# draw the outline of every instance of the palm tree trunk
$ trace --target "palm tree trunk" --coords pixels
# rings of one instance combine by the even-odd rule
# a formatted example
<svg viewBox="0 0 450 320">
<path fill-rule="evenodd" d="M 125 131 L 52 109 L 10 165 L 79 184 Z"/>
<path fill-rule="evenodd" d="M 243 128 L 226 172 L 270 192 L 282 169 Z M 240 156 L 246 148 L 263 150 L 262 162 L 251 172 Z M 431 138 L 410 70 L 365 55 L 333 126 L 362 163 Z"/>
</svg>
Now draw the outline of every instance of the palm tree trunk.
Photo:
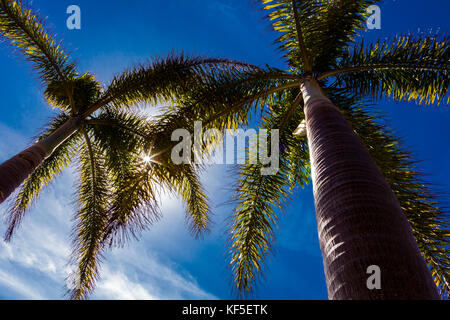
<svg viewBox="0 0 450 320">
<path fill-rule="evenodd" d="M 0 203 L 4 202 L 14 191 L 18 187 L 22 184 L 25 180 L 46 158 L 52 154 L 54 150 L 77 130 L 80 122 L 80 118 L 73 117 L 56 130 L 52 134 L 31 146 L 0 165 Z"/>
<path fill-rule="evenodd" d="M 431 275 L 419 250 L 409 224 L 392 190 L 379 169 L 340 111 L 329 99 L 325 97 L 316 81 L 312 79 L 306 79 L 301 87 L 305 103 L 305 113 L 311 161 L 313 185 L 320 246 L 322 252 L 329 299 L 440 299 Z M 367 284 L 372 274 L 367 268 L 374 265 L 380 268 L 381 289 L 374 288 L 370 289 Z"/>
</svg>

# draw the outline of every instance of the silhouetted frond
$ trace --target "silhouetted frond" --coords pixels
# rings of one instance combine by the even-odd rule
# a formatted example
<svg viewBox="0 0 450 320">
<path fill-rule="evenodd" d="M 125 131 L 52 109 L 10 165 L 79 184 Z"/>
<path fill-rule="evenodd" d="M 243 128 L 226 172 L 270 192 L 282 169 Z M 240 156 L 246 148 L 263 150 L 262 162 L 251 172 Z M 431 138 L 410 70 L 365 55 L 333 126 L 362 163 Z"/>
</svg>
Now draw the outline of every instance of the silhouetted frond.
<svg viewBox="0 0 450 320">
<path fill-rule="evenodd" d="M 355 42 L 358 32 L 366 28 L 366 23 L 368 15 L 367 10 L 370 6 L 382 1 L 376 0 L 335 0 L 333 1 L 326 1 L 327 5 L 320 17 L 320 30 L 316 35 L 316 45 L 317 51 L 314 57 L 314 69 L 315 73 L 319 73 L 327 71 L 331 69 L 335 66 L 337 60 L 346 52 L 346 48 Z"/>
<path fill-rule="evenodd" d="M 212 214 L 210 210 L 207 197 L 198 175 L 193 165 L 184 164 L 180 165 L 174 165 L 166 164 L 161 169 L 165 171 L 172 189 L 181 196 L 186 210 L 186 218 L 189 224 L 189 228 L 196 237 L 200 236 L 205 231 L 207 231 L 210 223 Z"/>
<path fill-rule="evenodd" d="M 73 234 L 74 240 L 74 249 L 72 258 L 77 265 L 75 273 L 73 286 L 69 292 L 70 298 L 75 300 L 86 299 L 88 294 L 94 289 L 95 283 L 98 276 L 98 268 L 101 257 L 102 241 L 106 228 L 108 219 L 107 210 L 110 195 L 109 191 L 108 176 L 104 158 L 96 141 L 91 139 L 84 130 L 85 143 L 80 153 L 80 180 L 77 195 L 78 195 L 77 204 L 79 208 L 75 216 L 76 224 Z"/>
<path fill-rule="evenodd" d="M 148 133 L 150 124 L 146 118 L 129 112 L 125 112 L 114 110 L 106 110 L 94 118 L 87 121 L 87 128 L 91 130 L 105 156 L 106 165 L 114 183 L 118 183 L 131 172 L 133 167 L 141 162 L 146 142 L 146 136 Z"/>
<path fill-rule="evenodd" d="M 192 119 L 202 120 L 205 126 L 210 126 L 219 130 L 227 128 L 237 128 L 248 123 L 248 121 L 256 112 L 262 112 L 267 103 L 270 102 L 274 95 L 278 92 L 292 88 L 298 88 L 300 83 L 296 76 L 285 73 L 275 69 L 262 70 L 239 72 L 222 72 L 218 75 L 201 86 L 197 86 L 190 94 L 187 98 L 182 101 L 183 105 L 178 109 Z"/>
<path fill-rule="evenodd" d="M 142 162 L 140 166 L 135 168 L 125 176 L 114 190 L 112 196 L 112 200 L 107 210 L 108 218 L 107 227 L 102 242 L 111 245 L 121 245 L 130 238 L 130 236 L 137 238 L 140 233 L 160 218 L 160 213 L 158 203 L 158 186 L 163 183 L 157 175 L 158 172 L 152 164 L 147 164 Z"/>
<path fill-rule="evenodd" d="M 72 104 L 77 112 L 83 112 L 85 108 L 95 102 L 101 92 L 100 82 L 97 81 L 94 76 L 88 73 L 72 78 L 63 83 L 59 81 L 50 81 L 44 93 L 44 95 L 50 105 L 63 110 L 70 110 L 71 102 L 67 95 L 65 85 L 69 85 L 71 88 L 73 100 Z"/>
<path fill-rule="evenodd" d="M 126 166 L 126 170 L 118 168 L 111 171 L 122 172 L 114 182 L 114 196 L 109 211 L 108 233 L 104 240 L 110 244 L 121 244 L 131 236 L 137 237 L 138 233 L 150 226 L 160 216 L 157 201 L 160 192 L 173 192 L 179 194 L 185 204 L 190 228 L 196 236 L 207 229 L 210 213 L 207 198 L 201 185 L 193 164 L 174 165 L 171 160 L 171 149 L 177 142 L 171 141 L 172 132 L 179 128 L 189 128 L 192 124 L 181 114 L 174 113 L 172 110 L 144 124 L 140 118 L 133 118 L 128 115 L 121 115 L 134 123 L 125 124 L 128 121 L 120 121 L 124 134 L 116 135 L 116 139 L 120 139 L 127 143 L 128 148 L 115 151 L 110 147 L 107 152 L 113 155 L 117 152 L 125 153 L 120 157 L 127 159 L 127 152 L 132 157 L 131 165 Z M 112 139 L 108 133 L 104 138 L 106 142 Z M 117 130 L 109 127 L 107 131 Z M 124 124 L 128 127 L 125 130 Z"/>
</svg>

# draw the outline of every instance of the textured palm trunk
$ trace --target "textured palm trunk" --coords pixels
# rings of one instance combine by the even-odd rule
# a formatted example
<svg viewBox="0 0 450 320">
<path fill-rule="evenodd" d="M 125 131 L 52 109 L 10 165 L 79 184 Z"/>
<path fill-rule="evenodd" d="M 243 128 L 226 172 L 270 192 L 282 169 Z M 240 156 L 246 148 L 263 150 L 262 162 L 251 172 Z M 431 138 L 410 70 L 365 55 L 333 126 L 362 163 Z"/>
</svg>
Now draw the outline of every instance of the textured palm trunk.
<svg viewBox="0 0 450 320">
<path fill-rule="evenodd" d="M 50 156 L 57 147 L 68 138 L 77 130 L 79 123 L 79 118 L 72 118 L 46 138 L 36 143 L 32 146 L 26 149 L 0 165 L 0 203 L 4 202 L 14 191 L 18 187 L 22 184 L 29 175 L 49 156 Z"/>
<path fill-rule="evenodd" d="M 312 169 L 312 176 L 320 246 L 322 252 L 329 299 L 440 299 L 431 275 L 419 250 L 409 224 L 392 190 L 377 166 L 338 108 L 324 96 L 315 80 L 305 80 L 301 87 L 305 103 L 305 113 Z M 367 283 L 373 272 L 368 273 L 368 267 L 374 265 L 380 268 L 381 289 L 369 289 Z"/>
</svg>

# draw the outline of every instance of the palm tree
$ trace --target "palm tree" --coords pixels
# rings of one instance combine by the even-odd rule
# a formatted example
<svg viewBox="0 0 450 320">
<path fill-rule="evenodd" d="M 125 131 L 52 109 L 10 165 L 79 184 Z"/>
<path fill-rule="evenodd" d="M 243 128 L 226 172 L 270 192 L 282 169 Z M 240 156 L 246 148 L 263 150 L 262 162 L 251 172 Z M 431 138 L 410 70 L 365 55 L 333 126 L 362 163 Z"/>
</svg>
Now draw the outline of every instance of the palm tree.
<svg viewBox="0 0 450 320">
<path fill-rule="evenodd" d="M 237 204 L 233 214 L 230 235 L 230 263 L 236 290 L 242 294 L 251 293 L 262 273 L 265 258 L 270 252 L 278 219 L 276 208 L 286 208 L 290 194 L 312 180 L 320 245 L 322 251 L 329 299 L 439 299 L 437 287 L 444 298 L 450 290 L 450 258 L 448 254 L 448 227 L 445 209 L 441 208 L 410 155 L 387 127 L 382 116 L 370 107 L 370 98 L 390 98 L 396 101 L 414 100 L 417 104 L 438 105 L 449 102 L 450 47 L 448 38 L 403 36 L 366 46 L 357 40 L 357 34 L 365 20 L 366 8 L 378 1 L 360 0 L 314 1 L 302 0 L 262 0 L 274 29 L 282 33 L 278 40 L 289 66 L 288 72 L 271 68 L 248 70 L 223 76 L 203 87 L 186 102 L 193 119 L 202 119 L 214 127 L 246 125 L 253 114 L 260 114 L 260 128 L 280 130 L 280 167 L 277 174 L 262 176 L 260 170 L 262 165 L 246 164 L 242 169 L 235 196 Z M 367 286 L 368 268 L 373 264 L 381 269 L 382 290 L 369 290 Z"/>
<path fill-rule="evenodd" d="M 230 71 L 252 68 L 246 65 L 223 59 L 194 58 L 173 54 L 163 59 L 156 59 L 148 64 L 133 68 L 115 77 L 105 90 L 91 73 L 79 74 L 76 67 L 60 43 L 45 30 L 44 22 L 21 1 L 0 0 L 0 37 L 6 40 L 34 66 L 45 88 L 45 99 L 58 112 L 33 145 L 0 165 L 0 203 L 9 197 L 20 185 L 9 210 L 9 225 L 5 238 L 8 242 L 28 209 L 38 197 L 41 190 L 68 166 L 74 158 L 78 159 L 79 182 L 74 240 L 73 262 L 77 264 L 76 285 L 69 293 L 71 299 L 83 299 L 93 290 L 98 271 L 99 257 L 108 244 L 119 243 L 149 226 L 159 215 L 157 194 L 162 188 L 180 194 L 185 203 L 188 221 L 194 234 L 198 235 L 208 227 L 210 209 L 198 177 L 199 165 L 172 165 L 166 151 L 171 142 L 170 135 L 180 120 L 173 114 L 168 122 L 170 107 L 162 117 L 151 120 L 133 111 L 132 106 L 139 104 L 173 103 L 189 95 L 192 87 L 201 87 L 202 83 L 215 76 L 222 70 Z"/>
</svg>

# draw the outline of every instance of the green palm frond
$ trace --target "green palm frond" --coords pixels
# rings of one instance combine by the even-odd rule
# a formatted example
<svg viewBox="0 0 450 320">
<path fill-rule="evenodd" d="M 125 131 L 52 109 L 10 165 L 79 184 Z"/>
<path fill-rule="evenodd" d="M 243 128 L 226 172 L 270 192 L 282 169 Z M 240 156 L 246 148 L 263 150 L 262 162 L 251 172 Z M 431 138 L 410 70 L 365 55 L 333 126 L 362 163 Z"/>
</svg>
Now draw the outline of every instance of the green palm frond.
<svg viewBox="0 0 450 320">
<path fill-rule="evenodd" d="M 232 269 L 234 285 L 239 294 L 245 295 L 253 291 L 258 280 L 263 274 L 264 261 L 271 250 L 271 246 L 275 236 L 275 231 L 277 227 L 278 215 L 277 209 L 283 209 L 286 205 L 292 192 L 297 185 L 306 185 L 309 180 L 309 155 L 303 144 L 304 140 L 294 137 L 292 133 L 303 118 L 303 111 L 299 107 L 280 135 L 280 167 L 278 173 L 274 175 L 261 175 L 262 164 L 247 164 L 242 168 L 234 200 L 237 204 L 232 217 L 230 245 L 231 259 L 230 265 Z M 265 116 L 261 127 L 268 130 L 277 129 L 286 117 L 286 100 L 281 106 L 273 105 L 269 114 Z M 287 101 L 293 102 L 293 98 L 288 98 Z M 294 96 L 298 94 L 298 89 Z"/>
<path fill-rule="evenodd" d="M 112 244 L 123 244 L 131 235 L 135 237 L 160 217 L 158 202 L 158 185 L 158 178 L 154 172 L 155 168 L 143 160 L 151 133 L 150 123 L 145 117 L 115 109 L 108 109 L 94 118 L 86 122 L 100 144 L 105 156 L 105 163 L 108 169 L 111 179 L 112 200 L 108 209 L 108 224 L 102 242 Z"/>
<path fill-rule="evenodd" d="M 13 47 L 24 55 L 25 59 L 33 63 L 42 80 L 46 85 L 57 82 L 62 83 L 64 88 L 65 93 L 73 107 L 72 89 L 68 82 L 68 80 L 76 76 L 75 64 L 71 62 L 68 55 L 62 48 L 61 43 L 55 40 L 45 29 L 44 21 L 35 14 L 19 0 L 0 0 L 0 38 L 8 39 Z"/>
<path fill-rule="evenodd" d="M 102 241 L 104 244 L 115 245 L 122 245 L 131 237 L 137 238 L 140 233 L 145 230 L 161 217 L 158 202 L 158 195 L 161 190 L 157 189 L 162 182 L 158 180 L 164 177 L 157 176 L 158 171 L 154 170 L 155 166 L 143 163 L 140 167 L 133 169 L 114 190 L 112 196 L 112 200 L 108 209 L 108 221 L 106 231 Z"/>
<path fill-rule="evenodd" d="M 367 8 L 381 1 L 378 0 L 337 0 L 335 1 L 326 1 L 328 3 L 321 14 L 320 21 L 320 31 L 315 36 L 317 51 L 314 57 L 314 72 L 319 73 L 325 72 L 333 68 L 338 60 L 345 52 L 348 46 L 356 41 L 356 38 L 359 31 L 364 29 L 366 20 L 368 15 Z"/>
<path fill-rule="evenodd" d="M 292 88 L 299 87 L 300 83 L 296 76 L 285 73 L 275 69 L 270 69 L 262 70 L 239 72 L 223 72 L 217 77 L 211 79 L 205 85 L 199 86 L 189 94 L 189 96 L 182 100 L 183 106 L 179 109 L 185 114 L 193 119 L 202 120 L 207 125 L 221 130 L 227 128 L 235 128 L 248 123 L 248 119 L 256 112 L 262 112 L 264 108 L 276 93 L 285 90 Z"/>
<path fill-rule="evenodd" d="M 77 204 L 79 208 L 76 214 L 76 225 L 73 233 L 74 241 L 74 250 L 72 256 L 73 261 L 77 264 L 77 269 L 74 275 L 74 287 L 69 292 L 70 299 L 85 299 L 90 292 L 94 289 L 95 282 L 98 276 L 98 267 L 101 259 L 102 241 L 106 228 L 108 219 L 107 210 L 110 194 L 109 190 L 108 175 L 105 163 L 105 160 L 97 142 L 89 137 L 87 132 L 83 130 L 83 134 L 85 138 L 85 142 L 80 153 L 80 181 L 77 194 L 78 194 Z"/>
<path fill-rule="evenodd" d="M 208 199 L 206 195 L 197 173 L 193 170 L 191 166 L 184 165 L 182 171 L 181 182 L 177 189 L 185 204 L 187 213 L 186 216 L 190 226 L 190 228 L 196 237 L 202 234 L 203 231 L 208 229 L 209 224 L 211 220 L 211 212 L 208 203 Z"/>
<path fill-rule="evenodd" d="M 164 165 L 161 169 L 164 170 L 168 178 L 170 188 L 175 192 L 181 196 L 186 210 L 186 219 L 188 222 L 189 228 L 195 237 L 199 237 L 205 231 L 207 231 L 211 220 L 211 213 L 208 202 L 208 199 L 200 180 L 198 173 L 193 165 L 181 164 L 183 165 L 172 165 L 169 163 Z"/>
<path fill-rule="evenodd" d="M 315 45 L 312 41 L 314 38 L 314 34 L 318 33 L 320 12 L 326 7 L 326 1 L 320 1 L 282 0 L 262 0 L 263 9 L 268 10 L 267 18 L 271 23 L 274 30 L 282 33 L 277 40 L 280 48 L 285 54 L 291 64 L 302 73 L 309 70 L 305 70 L 310 68 Z"/>
<path fill-rule="evenodd" d="M 59 175 L 62 171 L 65 168 L 71 163 L 72 159 L 77 153 L 77 147 L 80 141 L 80 134 L 75 134 L 65 141 L 46 159 L 42 163 L 24 182 L 16 194 L 8 213 L 8 228 L 5 235 L 5 240 L 10 241 L 14 232 L 22 220 L 27 211 L 38 197 L 42 189 L 53 181 L 55 177 Z M 42 139 L 48 136 L 70 118 L 64 114 L 60 114 L 49 123 L 43 133 L 39 136 L 38 140 Z"/>
<path fill-rule="evenodd" d="M 209 74 L 215 70 L 236 70 L 259 69 L 256 67 L 248 64 L 226 59 L 216 59 L 210 58 L 188 57 L 182 54 L 172 54 L 164 58 L 154 59 L 150 64 L 138 66 L 115 77 L 110 84 L 107 89 L 97 102 L 92 105 L 86 113 L 89 114 L 103 106 L 111 104 L 121 108 L 144 103 L 156 104 L 159 103 L 176 103 L 176 100 L 183 97 L 191 91 L 193 87 L 200 84 L 207 79 Z"/>
<path fill-rule="evenodd" d="M 95 137 L 105 156 L 106 165 L 114 184 L 125 178 L 132 170 L 133 166 L 137 165 L 141 159 L 149 129 L 149 124 L 146 118 L 129 112 L 125 113 L 120 111 L 108 109 L 97 116 L 85 122 L 88 129 Z"/>
<path fill-rule="evenodd" d="M 116 169 L 112 166 L 112 172 L 121 172 L 117 179 L 114 179 L 114 199 L 109 209 L 109 218 L 107 235 L 104 240 L 110 244 L 121 244 L 131 236 L 137 237 L 137 234 L 144 230 L 160 217 L 157 201 L 160 192 L 174 192 L 180 195 L 185 205 L 190 228 L 196 236 L 208 227 L 210 211 L 205 194 L 193 165 L 174 165 L 170 160 L 171 148 L 178 142 L 171 142 L 171 133 L 178 128 L 189 128 L 193 124 L 181 113 L 176 113 L 169 107 L 167 112 L 157 117 L 152 121 L 143 122 L 143 119 L 132 117 L 128 114 L 123 114 L 124 120 L 120 118 L 120 129 L 125 131 L 119 134 L 114 134 L 110 119 L 103 138 L 106 146 L 112 145 L 104 150 L 112 155 L 118 152 L 113 150 L 123 143 L 127 145 L 120 149 L 122 161 L 127 158 L 128 153 L 132 158 L 131 165 L 127 165 L 125 171 L 120 167 Z M 112 159 L 114 167 L 121 163 Z M 118 143 L 113 146 L 111 142 L 120 139 Z M 98 123 L 98 118 L 87 123 Z M 105 116 L 99 118 L 112 117 L 105 112 Z M 144 156 L 148 156 L 150 160 L 144 161 Z M 116 122 L 118 120 L 117 115 L 113 113 Z M 112 139 L 111 135 L 117 137 Z"/>
<path fill-rule="evenodd" d="M 66 87 L 67 83 L 71 87 L 73 100 L 72 104 L 78 112 L 83 112 L 86 107 L 89 106 L 95 102 L 101 93 L 101 89 L 100 82 L 97 81 L 94 76 L 88 73 L 86 73 L 80 76 L 77 76 L 72 79 L 66 80 L 64 83 L 59 81 L 51 81 L 47 86 L 44 95 L 48 103 L 53 107 L 68 111 L 71 107 L 70 97 L 67 96 L 66 91 Z"/>
<path fill-rule="evenodd" d="M 292 88 L 298 88 L 300 83 L 297 76 L 288 74 L 275 69 L 259 70 L 253 71 L 245 71 L 237 72 L 229 70 L 214 71 L 214 75 L 207 77 L 201 85 L 192 87 L 191 92 L 179 100 L 177 105 L 170 105 L 162 109 L 162 113 L 154 117 L 156 121 L 151 121 L 148 134 L 148 145 L 153 145 L 152 153 L 157 153 L 163 150 L 168 150 L 175 144 L 170 141 L 172 132 L 177 129 L 184 128 L 193 133 L 194 121 L 202 121 L 203 129 L 212 128 L 220 130 L 228 128 L 236 128 L 247 123 L 248 118 L 253 112 L 262 111 L 266 105 L 278 92 Z"/>
<path fill-rule="evenodd" d="M 328 70 L 342 54 L 348 44 L 354 42 L 358 30 L 363 28 L 363 22 L 367 15 L 366 9 L 371 5 L 379 2 L 374 0 L 347 0 L 325 1 L 303 0 L 262 0 L 263 8 L 268 11 L 267 18 L 271 23 L 274 30 L 282 34 L 276 39 L 289 61 L 290 66 L 300 71 L 300 73 L 313 71 L 320 72 Z"/>
<path fill-rule="evenodd" d="M 336 69 L 326 73 L 319 77 L 320 79 L 330 76 L 335 76 L 339 84 L 350 92 L 358 95 L 379 98 L 385 97 L 394 99 L 396 101 L 408 101 L 412 100 L 416 103 L 428 105 L 449 103 L 448 89 L 450 85 L 450 40 L 447 36 L 441 40 L 432 36 L 421 38 L 410 36 L 400 36 L 391 41 L 387 40 L 383 42 L 379 41 L 373 45 L 367 47 L 362 43 L 356 46 L 343 57 Z"/>
</svg>

